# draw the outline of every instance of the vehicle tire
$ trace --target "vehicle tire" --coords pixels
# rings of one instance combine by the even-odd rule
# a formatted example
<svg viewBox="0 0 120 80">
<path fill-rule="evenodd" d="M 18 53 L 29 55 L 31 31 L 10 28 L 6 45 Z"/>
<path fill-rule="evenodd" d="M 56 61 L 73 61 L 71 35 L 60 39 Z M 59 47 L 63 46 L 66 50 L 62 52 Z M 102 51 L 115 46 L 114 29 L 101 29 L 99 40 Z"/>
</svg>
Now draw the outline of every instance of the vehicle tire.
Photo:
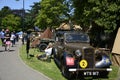
<svg viewBox="0 0 120 80">
<path fill-rule="evenodd" d="M 61 68 L 62 75 L 69 80 L 70 80 L 74 79 L 72 77 L 72 73 L 68 71 L 68 67 L 65 65 L 65 61 L 63 59 L 62 63 Z"/>
<path fill-rule="evenodd" d="M 42 42 L 39 46 L 39 49 L 42 53 L 44 51 L 47 46 L 47 44 L 43 43 Z"/>
</svg>

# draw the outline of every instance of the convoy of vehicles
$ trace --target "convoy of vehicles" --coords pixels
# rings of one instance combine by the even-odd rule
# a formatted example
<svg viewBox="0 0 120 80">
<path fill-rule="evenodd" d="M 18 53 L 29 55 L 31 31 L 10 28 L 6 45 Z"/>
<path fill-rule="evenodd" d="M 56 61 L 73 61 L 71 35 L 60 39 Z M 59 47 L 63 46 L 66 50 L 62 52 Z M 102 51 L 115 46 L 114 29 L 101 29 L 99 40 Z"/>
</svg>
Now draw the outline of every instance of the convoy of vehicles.
<svg viewBox="0 0 120 80">
<path fill-rule="evenodd" d="M 87 76 L 98 77 L 107 77 L 109 72 L 113 70 L 110 68 L 111 64 L 111 61 L 109 56 L 110 50 L 105 48 L 95 48 L 90 45 L 90 40 L 89 36 L 85 33 L 81 31 L 73 30 L 56 30 L 54 33 L 54 38 L 56 39 L 44 39 L 46 38 L 40 39 L 39 47 L 40 51 L 44 51 L 44 50 L 50 42 L 54 43 L 54 46 L 52 50 L 52 55 L 53 53 L 54 58 L 53 58 L 56 64 L 60 70 L 63 76 L 70 80 L 70 79 L 74 79 L 79 78 L 79 79 Z"/>
</svg>

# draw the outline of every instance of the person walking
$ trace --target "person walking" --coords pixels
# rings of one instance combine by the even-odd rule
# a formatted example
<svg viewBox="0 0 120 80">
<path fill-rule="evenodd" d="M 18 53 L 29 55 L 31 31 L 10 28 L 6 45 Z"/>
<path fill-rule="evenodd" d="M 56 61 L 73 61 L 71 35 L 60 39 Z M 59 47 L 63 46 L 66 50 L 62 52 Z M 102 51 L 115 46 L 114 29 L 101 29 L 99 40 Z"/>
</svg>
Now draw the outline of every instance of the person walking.
<svg viewBox="0 0 120 80">
<path fill-rule="evenodd" d="M 6 29 L 5 38 L 5 51 L 9 51 L 10 49 L 11 43 L 10 39 L 11 35 L 9 29 Z"/>
<path fill-rule="evenodd" d="M 14 33 L 12 31 L 10 39 L 12 44 L 12 48 L 14 44 L 15 45 L 14 41 L 16 37 Z"/>
<path fill-rule="evenodd" d="M 0 31 L 0 36 L 2 44 L 3 47 L 4 45 L 5 33 L 3 28 L 1 32 Z"/>
</svg>

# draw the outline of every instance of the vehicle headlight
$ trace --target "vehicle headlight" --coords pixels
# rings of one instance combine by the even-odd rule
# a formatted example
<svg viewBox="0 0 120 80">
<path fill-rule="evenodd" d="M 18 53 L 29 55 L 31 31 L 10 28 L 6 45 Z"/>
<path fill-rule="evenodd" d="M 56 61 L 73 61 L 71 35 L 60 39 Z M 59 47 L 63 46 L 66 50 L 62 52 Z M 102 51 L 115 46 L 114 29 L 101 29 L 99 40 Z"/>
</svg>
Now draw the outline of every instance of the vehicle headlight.
<svg viewBox="0 0 120 80">
<path fill-rule="evenodd" d="M 82 54 L 80 50 L 76 50 L 75 53 L 76 56 L 80 57 Z"/>
</svg>

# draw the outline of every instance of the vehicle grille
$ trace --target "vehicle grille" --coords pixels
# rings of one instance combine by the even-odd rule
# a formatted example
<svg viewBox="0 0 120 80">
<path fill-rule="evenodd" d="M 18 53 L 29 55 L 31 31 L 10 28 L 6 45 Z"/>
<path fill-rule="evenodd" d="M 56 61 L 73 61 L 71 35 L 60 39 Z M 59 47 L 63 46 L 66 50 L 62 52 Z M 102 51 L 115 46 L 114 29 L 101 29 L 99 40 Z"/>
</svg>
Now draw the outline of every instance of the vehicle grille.
<svg viewBox="0 0 120 80">
<path fill-rule="evenodd" d="M 94 66 L 94 62 L 95 64 L 94 60 L 95 62 L 94 57 L 94 49 L 92 48 L 84 48 L 84 56 L 83 57 L 86 61 L 87 59 L 88 64 L 87 68 L 93 68 Z"/>
</svg>

